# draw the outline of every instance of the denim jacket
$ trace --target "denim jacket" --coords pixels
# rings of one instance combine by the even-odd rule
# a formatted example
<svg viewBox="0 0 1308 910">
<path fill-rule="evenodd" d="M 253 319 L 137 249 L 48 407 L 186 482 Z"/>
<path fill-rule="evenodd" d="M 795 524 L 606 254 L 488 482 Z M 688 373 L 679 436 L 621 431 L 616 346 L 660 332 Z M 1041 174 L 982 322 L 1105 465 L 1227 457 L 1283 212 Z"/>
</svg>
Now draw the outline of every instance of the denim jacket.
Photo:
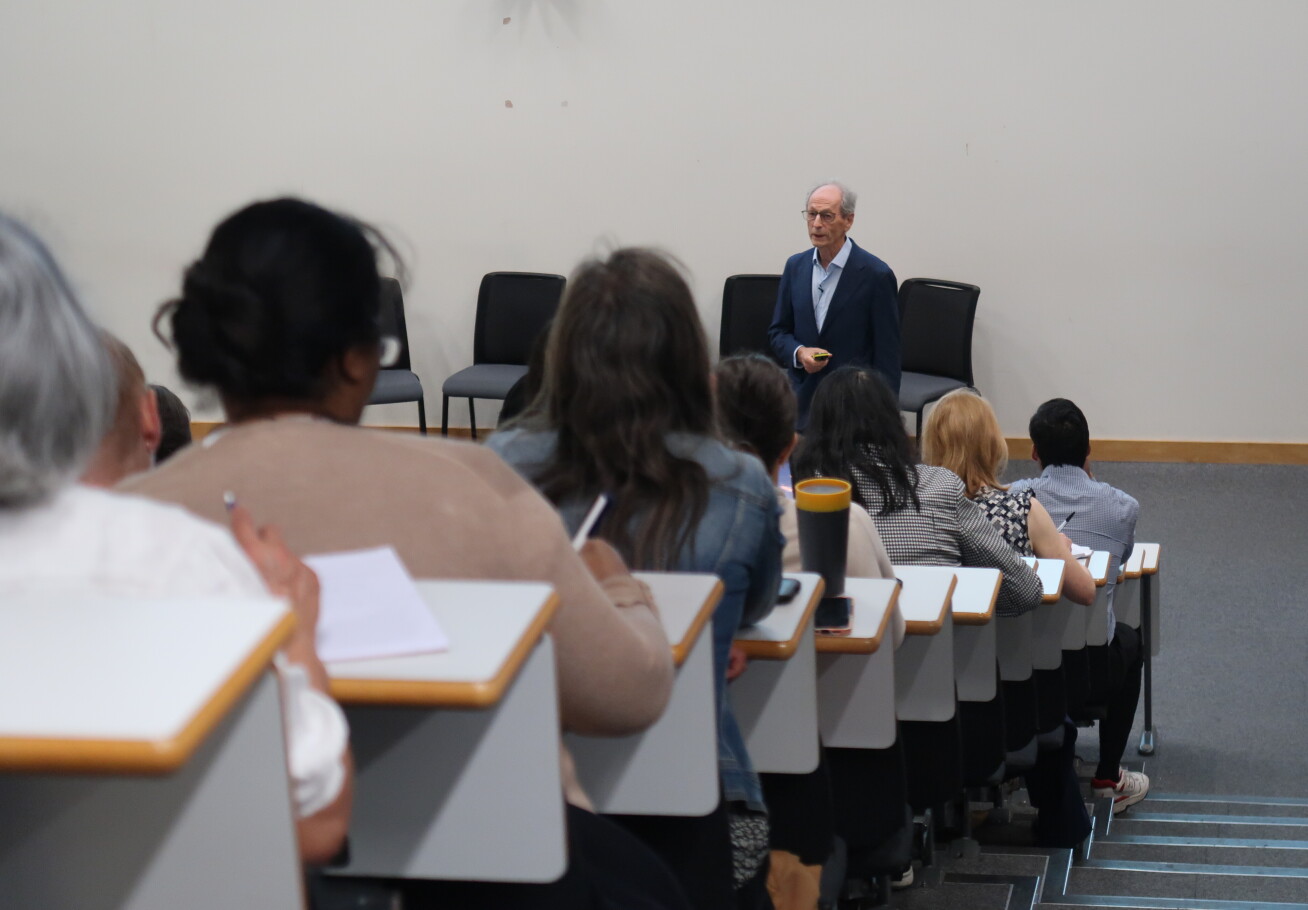
<svg viewBox="0 0 1308 910">
<path fill-rule="evenodd" d="M 673 568 L 678 571 L 715 573 L 723 581 L 724 593 L 712 619 L 715 691 L 719 717 L 719 765 L 725 800 L 745 803 L 754 810 L 765 810 L 760 782 L 754 771 L 728 697 L 725 676 L 730 647 L 738 629 L 759 622 L 773 607 L 780 578 L 783 540 L 778 525 L 779 510 L 775 491 L 759 460 L 734 451 L 714 439 L 688 434 L 671 434 L 666 441 L 670 452 L 699 462 L 711 480 L 709 502 L 688 547 L 680 553 Z M 556 440 L 555 433 L 513 429 L 496 433 L 487 444 L 531 482 L 552 458 Z M 577 530 L 590 503 L 582 499 L 562 504 L 560 511 L 570 532 Z"/>
</svg>

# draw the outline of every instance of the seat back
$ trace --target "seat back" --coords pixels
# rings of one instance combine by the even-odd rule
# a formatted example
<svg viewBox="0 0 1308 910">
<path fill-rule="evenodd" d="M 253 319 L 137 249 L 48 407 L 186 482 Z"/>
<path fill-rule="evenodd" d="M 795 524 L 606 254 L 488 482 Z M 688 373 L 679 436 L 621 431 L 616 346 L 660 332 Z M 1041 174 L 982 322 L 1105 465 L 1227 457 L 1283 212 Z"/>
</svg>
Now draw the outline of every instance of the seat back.
<svg viewBox="0 0 1308 910">
<path fill-rule="evenodd" d="M 479 292 L 474 335 L 474 364 L 490 363 L 527 365 L 535 339 L 556 313 L 567 280 L 562 275 L 520 272 L 491 272 L 483 277 Z"/>
<path fill-rule="evenodd" d="M 943 280 L 914 278 L 903 281 L 899 291 L 902 363 L 902 370 L 946 377 L 973 385 L 972 340 L 975 313 L 980 291 L 978 286 Z"/>
<path fill-rule="evenodd" d="M 400 344 L 400 352 L 395 362 L 388 369 L 412 371 L 402 289 L 398 279 L 384 276 L 381 280 L 381 289 L 379 311 L 379 323 L 381 335 L 396 337 Z"/>
<path fill-rule="evenodd" d="M 725 282 L 722 303 L 719 354 L 724 357 L 742 353 L 757 352 L 772 356 L 772 350 L 768 337 L 768 330 L 773 318 L 781 275 L 742 274 L 728 277 Z"/>
</svg>

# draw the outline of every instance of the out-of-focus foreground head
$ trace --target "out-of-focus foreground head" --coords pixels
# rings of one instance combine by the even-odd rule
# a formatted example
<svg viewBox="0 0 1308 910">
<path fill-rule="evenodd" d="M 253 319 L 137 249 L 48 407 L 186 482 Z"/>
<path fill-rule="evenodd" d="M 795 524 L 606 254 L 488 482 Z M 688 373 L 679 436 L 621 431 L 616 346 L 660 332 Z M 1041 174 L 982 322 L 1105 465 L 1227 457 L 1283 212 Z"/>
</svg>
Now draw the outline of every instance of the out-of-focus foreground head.
<svg viewBox="0 0 1308 910">
<path fill-rule="evenodd" d="M 37 503 L 77 477 L 96 449 L 113 416 L 117 382 L 96 328 L 89 320 L 53 258 L 39 239 L 20 223 L 0 213 L 0 502 L 0 508 L 17 508 Z"/>
<path fill-rule="evenodd" d="M 117 383 L 116 409 L 113 419 L 95 454 L 82 476 L 82 482 L 92 486 L 111 487 L 126 477 L 150 469 L 161 438 L 160 420 L 154 393 L 146 383 L 144 373 L 132 351 L 120 339 L 102 329 L 100 333 L 101 341 L 114 369 Z"/>
</svg>

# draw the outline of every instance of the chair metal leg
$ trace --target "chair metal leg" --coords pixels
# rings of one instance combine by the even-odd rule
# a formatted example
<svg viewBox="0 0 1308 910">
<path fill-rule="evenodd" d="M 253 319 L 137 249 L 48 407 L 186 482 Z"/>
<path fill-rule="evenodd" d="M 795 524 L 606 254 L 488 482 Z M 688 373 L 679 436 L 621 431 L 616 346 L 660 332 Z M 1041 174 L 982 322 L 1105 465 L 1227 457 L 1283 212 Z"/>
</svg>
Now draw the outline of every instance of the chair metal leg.
<svg viewBox="0 0 1308 910">
<path fill-rule="evenodd" d="M 420 433 L 423 435 L 427 435 L 427 427 L 425 413 L 425 400 L 421 397 L 417 400 L 420 428 Z"/>
<path fill-rule="evenodd" d="M 449 399 L 449 395 L 443 395 L 442 414 L 442 425 L 441 430 L 442 436 L 448 436 L 448 421 Z"/>
<path fill-rule="evenodd" d="M 1141 608 L 1141 620 L 1140 629 L 1143 658 L 1143 690 L 1144 712 L 1143 728 L 1137 749 L 1140 755 L 1153 755 L 1156 747 L 1152 713 L 1152 643 L 1153 577 L 1146 575 L 1141 580 L 1140 586 Z"/>
<path fill-rule="evenodd" d="M 478 438 L 476 424 L 474 399 L 468 398 L 471 428 L 471 437 L 475 440 Z"/>
</svg>

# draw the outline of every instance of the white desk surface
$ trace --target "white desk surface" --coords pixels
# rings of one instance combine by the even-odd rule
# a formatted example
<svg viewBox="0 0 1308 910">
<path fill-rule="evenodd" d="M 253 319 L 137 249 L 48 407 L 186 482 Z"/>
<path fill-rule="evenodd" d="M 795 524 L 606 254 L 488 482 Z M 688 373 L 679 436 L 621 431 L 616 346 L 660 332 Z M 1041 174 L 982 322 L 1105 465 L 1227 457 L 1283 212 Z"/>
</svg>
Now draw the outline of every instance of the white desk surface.
<svg viewBox="0 0 1308 910">
<path fill-rule="evenodd" d="M 180 767 L 261 673 L 293 629 L 294 619 L 281 601 L 270 598 L 207 597 L 156 599 L 19 595 L 0 603 L 0 693 L 39 693 L 39 697 L 0 698 L 0 770 L 101 773 L 164 773 Z"/>
<path fill-rule="evenodd" d="M 1137 544 L 1133 548 L 1132 553 L 1122 567 L 1123 575 L 1127 578 L 1138 578 L 1143 572 L 1143 565 L 1145 552 L 1143 546 Z"/>
<path fill-rule="evenodd" d="M 557 599 L 546 583 L 473 580 L 419 580 L 416 585 L 450 640 L 450 648 L 445 652 L 332 663 L 327 668 L 332 681 L 332 693 L 341 703 L 450 708 L 483 708 L 497 702 L 546 628 L 557 607 Z"/>
<path fill-rule="evenodd" d="M 1110 555 L 1107 551 L 1093 551 L 1086 565 L 1097 587 L 1105 586 L 1107 580 Z"/>
<path fill-rule="evenodd" d="M 824 583 L 820 575 L 813 573 L 793 573 L 786 576 L 800 581 L 801 589 L 788 604 L 779 604 L 759 623 L 739 631 L 734 642 L 752 659 L 786 660 L 793 656 L 824 591 Z"/>
<path fill-rule="evenodd" d="M 991 622 L 1003 575 L 1001 571 L 993 568 L 971 567 L 941 567 L 955 575 L 956 584 L 951 597 L 951 612 L 954 623 L 960 625 L 985 625 Z"/>
<path fill-rule="evenodd" d="M 866 579 L 846 578 L 846 594 L 853 599 L 851 630 L 847 636 L 821 635 L 816 638 L 816 649 L 818 653 L 838 653 L 871 654 L 876 652 L 883 641 L 891 618 L 900 598 L 901 587 L 895 579 Z"/>
<path fill-rule="evenodd" d="M 704 625 L 708 622 L 721 598 L 724 590 L 721 580 L 717 576 L 707 573 L 637 572 L 633 575 L 650 586 L 666 634 L 671 644 L 676 665 L 681 666 L 684 662 Z"/>
<path fill-rule="evenodd" d="M 1141 543 L 1137 542 L 1134 546 L 1133 553 L 1141 553 L 1141 570 L 1143 574 L 1151 575 L 1158 573 L 1160 557 L 1160 543 Z"/>
<path fill-rule="evenodd" d="M 1041 582 L 1043 590 L 1042 603 L 1056 603 L 1061 597 L 1066 565 L 1062 559 L 1052 559 L 1038 560 L 1033 557 L 1023 557 L 1024 562 L 1035 570 Z"/>
<path fill-rule="evenodd" d="M 951 599 L 957 583 L 953 567 L 923 566 L 893 566 L 896 575 L 904 584 L 897 603 L 905 620 L 906 635 L 935 635 L 942 629 L 946 615 L 950 610 Z"/>
</svg>

